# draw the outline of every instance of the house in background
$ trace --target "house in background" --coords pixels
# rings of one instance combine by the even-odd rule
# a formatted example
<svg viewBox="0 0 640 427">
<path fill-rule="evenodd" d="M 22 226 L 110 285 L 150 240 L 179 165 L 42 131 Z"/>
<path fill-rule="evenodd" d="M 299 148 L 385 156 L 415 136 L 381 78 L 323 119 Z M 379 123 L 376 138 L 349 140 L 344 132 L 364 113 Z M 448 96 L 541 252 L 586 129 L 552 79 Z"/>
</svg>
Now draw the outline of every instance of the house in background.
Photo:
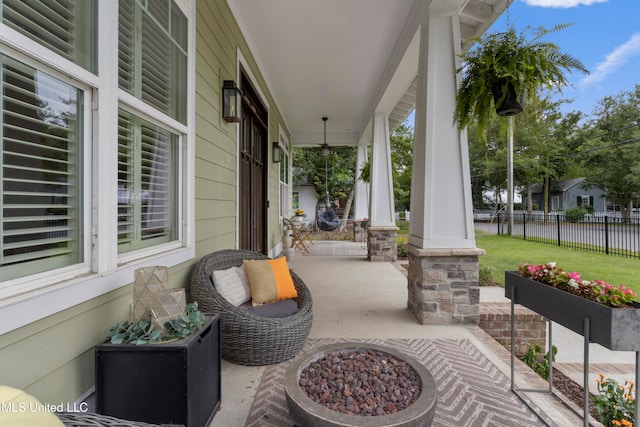
<svg viewBox="0 0 640 427">
<path fill-rule="evenodd" d="M 105 339 L 111 325 L 129 318 L 135 269 L 155 265 L 168 266 L 171 287 L 188 289 L 193 266 L 203 256 L 217 250 L 240 247 L 276 256 L 282 252 L 282 216 L 291 215 L 291 146 L 313 146 L 322 140 L 321 116 L 331 117 L 327 136 L 332 145 L 357 145 L 359 168 L 371 146 L 371 191 L 356 193 L 356 206 L 391 253 L 397 253 L 390 162 L 389 135 L 415 109 L 415 127 L 410 238 L 412 267 L 408 306 L 421 323 L 472 323 L 478 317 L 477 256 L 483 252 L 475 247 L 466 134 L 452 124 L 457 83 L 456 62 L 469 37 L 482 35 L 507 7 L 507 0 L 346 0 L 342 1 L 168 0 L 44 0 L 37 2 L 0 0 L 0 44 L 2 208 L 0 262 L 0 375 L 3 384 L 22 389 L 51 404 L 83 400 L 94 387 L 94 346 Z M 422 282 L 426 276 L 455 278 L 455 302 L 423 301 Z M 457 270 L 428 276 L 421 270 L 425 258 L 437 259 Z M 239 88 L 227 97 L 222 87 Z"/>
<path fill-rule="evenodd" d="M 318 198 L 314 186 L 310 184 L 304 185 L 304 184 L 293 186 L 293 209 L 302 209 L 305 213 L 305 221 L 315 221 L 316 210 L 316 206 L 318 202 Z"/>
<path fill-rule="evenodd" d="M 588 183 L 585 177 L 555 181 L 551 181 L 548 199 L 549 211 L 565 211 L 572 208 L 592 206 L 594 212 L 606 212 L 606 190 L 598 185 Z M 538 210 L 542 210 L 544 205 L 544 189 L 542 183 L 538 183 L 532 186 L 532 198 L 534 205 Z"/>
</svg>

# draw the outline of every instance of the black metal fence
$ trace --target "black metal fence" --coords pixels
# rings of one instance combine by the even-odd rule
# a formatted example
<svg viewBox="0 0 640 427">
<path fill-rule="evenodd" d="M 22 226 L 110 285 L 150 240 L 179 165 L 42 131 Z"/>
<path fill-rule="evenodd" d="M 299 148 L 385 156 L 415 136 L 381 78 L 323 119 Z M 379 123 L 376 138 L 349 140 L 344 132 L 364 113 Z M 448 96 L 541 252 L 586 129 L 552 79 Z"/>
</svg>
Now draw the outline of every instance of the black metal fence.
<svg viewBox="0 0 640 427">
<path fill-rule="evenodd" d="M 545 214 L 530 214 L 522 213 L 513 215 L 511 235 L 526 240 L 553 244 L 558 246 L 627 257 L 640 258 L 640 220 L 637 216 L 627 219 L 617 216 L 590 214 L 578 217 L 574 216 L 567 217 L 564 213 Z M 509 217 L 505 214 L 499 214 L 497 223 L 498 229 L 498 234 L 509 234 Z"/>
</svg>

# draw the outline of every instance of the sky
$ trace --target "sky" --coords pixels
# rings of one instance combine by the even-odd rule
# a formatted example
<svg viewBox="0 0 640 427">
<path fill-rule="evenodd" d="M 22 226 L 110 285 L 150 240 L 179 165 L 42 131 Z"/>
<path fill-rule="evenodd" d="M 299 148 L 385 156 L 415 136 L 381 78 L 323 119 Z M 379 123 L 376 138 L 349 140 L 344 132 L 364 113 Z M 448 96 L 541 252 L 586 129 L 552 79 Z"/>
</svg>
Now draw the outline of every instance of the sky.
<svg viewBox="0 0 640 427">
<path fill-rule="evenodd" d="M 551 28 L 558 24 L 574 24 L 567 28 L 545 36 L 544 40 L 553 42 L 559 46 L 560 50 L 577 58 L 586 66 L 591 74 L 587 75 L 577 71 L 566 75 L 572 86 L 562 89 L 562 97 L 572 99 L 572 103 L 561 108 L 562 112 L 581 111 L 587 115 L 591 115 L 599 100 L 607 96 L 617 95 L 624 91 L 632 91 L 640 82 L 640 0 L 514 0 L 508 9 L 492 26 L 487 32 L 504 31 L 509 23 L 518 31 L 528 26 Z"/>
</svg>

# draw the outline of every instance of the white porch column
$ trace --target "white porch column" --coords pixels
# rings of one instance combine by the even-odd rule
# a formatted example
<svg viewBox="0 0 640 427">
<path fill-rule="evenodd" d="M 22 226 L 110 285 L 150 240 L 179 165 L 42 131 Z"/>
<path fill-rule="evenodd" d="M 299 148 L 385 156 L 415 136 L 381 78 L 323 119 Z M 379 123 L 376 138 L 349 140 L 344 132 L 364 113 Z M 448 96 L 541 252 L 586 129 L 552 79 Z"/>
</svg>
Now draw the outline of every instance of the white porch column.
<svg viewBox="0 0 640 427">
<path fill-rule="evenodd" d="M 395 212 L 392 174 L 391 169 L 391 155 L 388 113 L 375 113 L 373 124 L 373 137 L 371 163 L 370 219 L 368 233 L 369 238 L 368 245 L 368 256 L 370 261 L 397 261 L 397 228 L 395 224 Z"/>
<path fill-rule="evenodd" d="M 449 16 L 431 17 L 422 31 L 418 77 L 418 88 L 415 115 L 414 153 L 412 174 L 410 243 L 421 248 L 475 248 L 469 163 L 466 132 L 460 132 L 453 122 L 457 84 L 454 72 L 457 63 L 455 55 L 460 52 L 459 29 L 456 20 Z"/>
<path fill-rule="evenodd" d="M 409 291 L 408 306 L 421 323 L 438 324 L 461 323 L 477 323 L 479 318 L 478 256 L 484 252 L 475 248 L 470 176 L 466 132 L 461 133 L 453 122 L 457 84 L 455 72 L 458 62 L 456 56 L 461 50 L 458 15 L 459 1 L 433 0 L 428 19 L 421 28 L 417 95 L 415 115 L 414 153 L 412 173 L 410 237 L 407 247 L 409 254 Z"/>
</svg>

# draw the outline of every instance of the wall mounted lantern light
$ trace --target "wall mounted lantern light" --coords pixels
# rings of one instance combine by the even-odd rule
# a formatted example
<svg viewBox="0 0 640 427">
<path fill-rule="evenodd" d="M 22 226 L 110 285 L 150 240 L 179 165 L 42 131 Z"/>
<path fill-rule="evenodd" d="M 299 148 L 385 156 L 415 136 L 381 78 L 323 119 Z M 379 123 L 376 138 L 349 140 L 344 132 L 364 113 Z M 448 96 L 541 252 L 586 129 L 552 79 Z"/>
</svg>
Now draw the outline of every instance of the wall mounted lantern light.
<svg viewBox="0 0 640 427">
<path fill-rule="evenodd" d="M 274 141 L 272 144 L 272 159 L 273 163 L 280 163 L 282 160 L 283 155 L 283 151 L 278 142 Z"/>
<path fill-rule="evenodd" d="M 223 93 L 223 117 L 226 122 L 240 122 L 241 97 L 241 93 L 235 82 L 232 80 L 224 80 L 222 91 Z"/>
</svg>

